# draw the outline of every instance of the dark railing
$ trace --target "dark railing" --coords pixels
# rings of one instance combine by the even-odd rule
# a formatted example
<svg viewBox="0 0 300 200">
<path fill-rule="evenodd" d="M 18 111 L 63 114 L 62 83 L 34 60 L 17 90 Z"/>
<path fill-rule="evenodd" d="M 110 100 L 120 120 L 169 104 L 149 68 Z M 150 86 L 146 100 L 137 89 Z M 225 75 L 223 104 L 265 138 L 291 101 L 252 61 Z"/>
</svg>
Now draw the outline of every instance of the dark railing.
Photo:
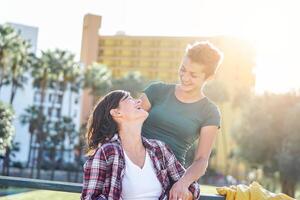
<svg viewBox="0 0 300 200">
<path fill-rule="evenodd" d="M 83 184 L 77 183 L 63 182 L 57 181 L 53 181 L 34 179 L 16 177 L 0 176 L 0 186 L 11 186 L 24 188 L 28 188 L 41 189 L 48 190 L 61 191 L 66 192 L 81 193 L 82 185 Z M 225 200 L 225 197 L 217 195 L 207 194 L 201 194 L 200 200 Z"/>
</svg>

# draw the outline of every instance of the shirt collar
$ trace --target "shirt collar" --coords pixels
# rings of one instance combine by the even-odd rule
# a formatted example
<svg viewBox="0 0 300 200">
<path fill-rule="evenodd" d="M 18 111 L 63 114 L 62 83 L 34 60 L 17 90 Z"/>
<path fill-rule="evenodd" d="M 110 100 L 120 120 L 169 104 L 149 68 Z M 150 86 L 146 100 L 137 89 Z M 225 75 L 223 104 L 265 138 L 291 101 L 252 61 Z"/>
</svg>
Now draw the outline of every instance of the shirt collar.
<svg viewBox="0 0 300 200">
<path fill-rule="evenodd" d="M 146 149 L 148 149 L 152 151 L 155 151 L 155 148 L 151 142 L 146 138 L 142 136 L 142 140 L 143 144 L 144 145 Z M 119 142 L 117 143 L 121 144 L 121 141 L 119 136 L 118 133 L 115 133 L 111 139 L 108 140 L 111 142 Z"/>
</svg>

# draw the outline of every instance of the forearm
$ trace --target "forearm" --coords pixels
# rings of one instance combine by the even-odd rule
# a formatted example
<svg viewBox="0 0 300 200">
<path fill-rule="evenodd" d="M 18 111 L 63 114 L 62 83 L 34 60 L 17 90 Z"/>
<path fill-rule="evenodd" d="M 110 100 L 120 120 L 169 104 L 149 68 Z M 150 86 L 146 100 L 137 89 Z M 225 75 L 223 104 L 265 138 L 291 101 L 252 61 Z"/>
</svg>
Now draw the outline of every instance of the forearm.
<svg viewBox="0 0 300 200">
<path fill-rule="evenodd" d="M 208 165 L 208 160 L 206 159 L 201 159 L 201 158 L 199 159 L 194 161 L 191 166 L 187 169 L 185 173 L 181 178 L 179 181 L 181 181 L 183 184 L 187 186 L 191 185 L 194 181 L 198 181 L 198 179 L 204 175 Z"/>
</svg>

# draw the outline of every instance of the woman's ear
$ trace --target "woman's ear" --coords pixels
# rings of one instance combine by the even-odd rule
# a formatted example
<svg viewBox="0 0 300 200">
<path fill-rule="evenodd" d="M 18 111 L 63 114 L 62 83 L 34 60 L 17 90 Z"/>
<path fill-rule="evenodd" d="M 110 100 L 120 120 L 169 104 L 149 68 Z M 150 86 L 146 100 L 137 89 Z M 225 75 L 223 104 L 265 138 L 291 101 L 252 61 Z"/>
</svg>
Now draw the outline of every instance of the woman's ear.
<svg viewBox="0 0 300 200">
<path fill-rule="evenodd" d="M 116 109 L 112 109 L 111 108 L 110 113 L 112 116 L 113 117 L 119 117 L 120 116 L 120 112 Z"/>
</svg>

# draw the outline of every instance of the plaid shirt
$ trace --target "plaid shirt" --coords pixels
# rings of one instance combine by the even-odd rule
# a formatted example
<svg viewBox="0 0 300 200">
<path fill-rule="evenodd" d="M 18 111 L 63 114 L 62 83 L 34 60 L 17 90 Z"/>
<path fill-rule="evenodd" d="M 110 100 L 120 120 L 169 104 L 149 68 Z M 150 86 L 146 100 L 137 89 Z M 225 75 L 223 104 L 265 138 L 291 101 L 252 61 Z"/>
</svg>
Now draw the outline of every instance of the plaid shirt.
<svg viewBox="0 0 300 200">
<path fill-rule="evenodd" d="M 93 156 L 89 157 L 84 166 L 84 173 L 83 188 L 81 196 L 81 200 L 104 200 L 108 199 L 113 200 L 117 200 L 121 199 L 122 184 L 122 180 L 125 170 L 124 171 L 125 166 L 124 153 L 118 135 L 115 135 L 111 140 L 103 144 L 98 148 Z M 153 140 L 142 138 L 143 143 L 153 163 L 156 175 L 162 186 L 162 193 L 159 199 L 168 199 L 168 194 L 173 184 L 181 178 L 185 172 L 185 169 L 175 157 L 171 150 L 161 141 Z M 189 190 L 193 193 L 194 199 L 198 199 L 200 195 L 200 186 L 195 182 L 190 185 Z"/>
</svg>

